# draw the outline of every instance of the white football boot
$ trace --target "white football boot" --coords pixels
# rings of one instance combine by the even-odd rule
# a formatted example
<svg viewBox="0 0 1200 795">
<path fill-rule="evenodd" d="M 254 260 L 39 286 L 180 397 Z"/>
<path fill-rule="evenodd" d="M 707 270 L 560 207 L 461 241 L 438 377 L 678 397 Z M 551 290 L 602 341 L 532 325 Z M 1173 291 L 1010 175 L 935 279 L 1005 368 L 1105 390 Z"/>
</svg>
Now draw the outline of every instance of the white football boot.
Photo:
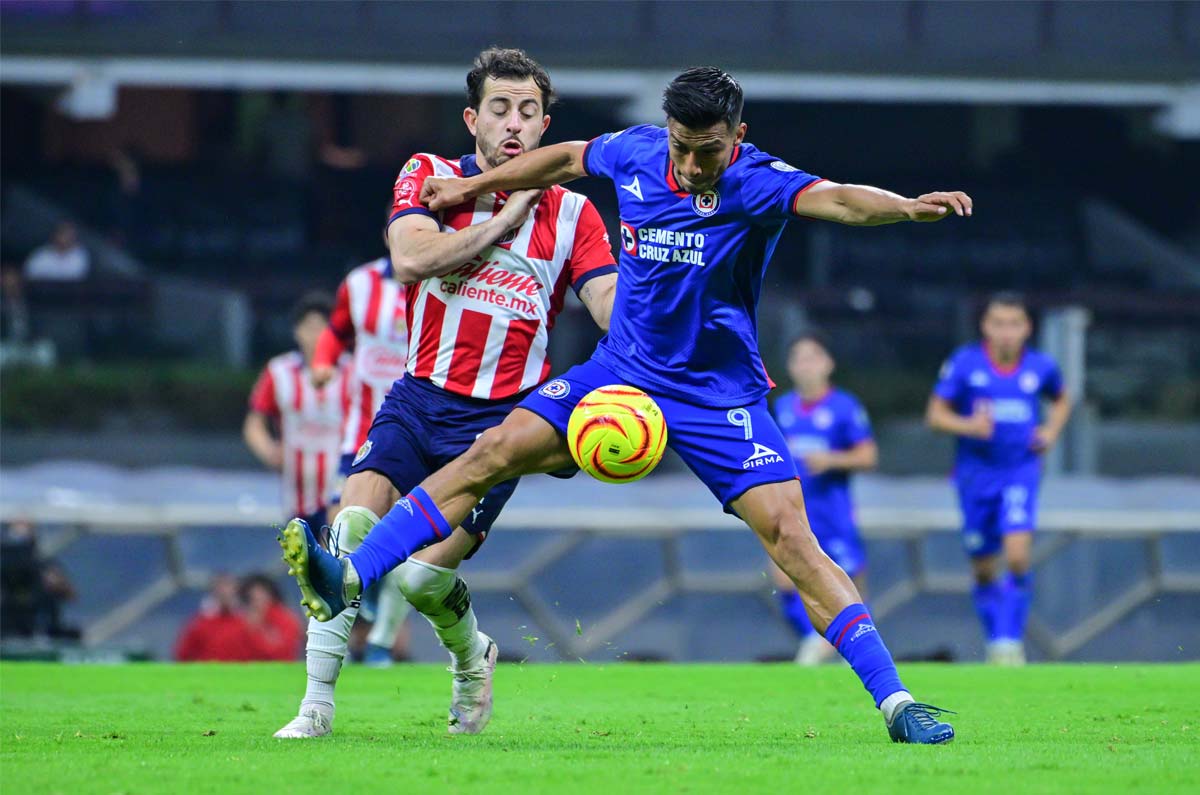
<svg viewBox="0 0 1200 795">
<path fill-rule="evenodd" d="M 498 645 L 481 631 L 478 636 L 485 645 L 485 651 L 476 666 L 463 670 L 449 669 L 453 676 L 453 688 L 448 720 L 448 730 L 450 734 L 478 734 L 485 728 L 491 718 L 493 706 L 493 676 L 498 656 Z"/>
<path fill-rule="evenodd" d="M 332 717 L 313 705 L 303 709 L 298 716 L 293 719 L 273 735 L 276 738 L 290 739 L 313 738 L 330 735 L 332 731 Z"/>
</svg>

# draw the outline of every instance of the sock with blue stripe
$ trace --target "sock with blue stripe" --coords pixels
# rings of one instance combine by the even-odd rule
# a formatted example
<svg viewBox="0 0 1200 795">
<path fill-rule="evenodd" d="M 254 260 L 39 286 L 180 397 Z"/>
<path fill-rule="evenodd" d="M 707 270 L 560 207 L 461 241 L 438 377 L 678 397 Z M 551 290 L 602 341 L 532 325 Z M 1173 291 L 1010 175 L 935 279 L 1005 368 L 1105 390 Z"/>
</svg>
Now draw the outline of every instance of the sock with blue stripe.
<svg viewBox="0 0 1200 795">
<path fill-rule="evenodd" d="M 815 630 L 810 621 L 799 593 L 795 591 L 781 590 L 778 594 L 782 612 L 785 619 L 799 637 L 803 639 L 813 634 Z"/>
<path fill-rule="evenodd" d="M 997 635 L 1001 638 L 1016 640 L 1023 640 L 1032 594 L 1033 572 L 1022 574 L 1009 573 L 1004 582 L 998 617 Z"/>
<path fill-rule="evenodd" d="M 361 583 L 362 592 L 417 551 L 450 536 L 452 529 L 431 498 L 422 488 L 416 487 L 408 496 L 401 500 L 374 526 L 361 545 L 348 556 Z"/>
<path fill-rule="evenodd" d="M 972 595 L 976 612 L 983 627 L 985 638 L 989 643 L 998 639 L 999 635 L 1000 613 L 1003 606 L 1004 586 L 997 581 L 985 584 L 976 584 L 972 591 Z"/>
<path fill-rule="evenodd" d="M 907 693 L 900 679 L 892 657 L 882 640 L 865 605 L 860 603 L 850 605 L 840 612 L 824 633 L 826 639 L 837 649 L 850 665 L 874 699 L 877 707 L 881 707 L 886 700 L 897 701 L 891 697 L 898 693 Z M 890 722 L 892 716 L 884 714 Z"/>
</svg>

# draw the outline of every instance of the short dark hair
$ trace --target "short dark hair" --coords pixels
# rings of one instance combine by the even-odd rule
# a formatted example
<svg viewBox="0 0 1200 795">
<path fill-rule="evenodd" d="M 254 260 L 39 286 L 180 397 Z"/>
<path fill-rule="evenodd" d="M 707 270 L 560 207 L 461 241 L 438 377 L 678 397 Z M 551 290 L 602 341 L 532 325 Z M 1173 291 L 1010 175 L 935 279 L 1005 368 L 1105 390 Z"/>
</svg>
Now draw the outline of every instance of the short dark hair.
<svg viewBox="0 0 1200 795">
<path fill-rule="evenodd" d="M 268 592 L 273 602 L 282 602 L 282 594 L 276 582 L 266 575 L 261 573 L 252 573 L 245 576 L 239 584 L 239 592 L 240 598 L 244 601 L 248 601 L 250 592 L 254 587 L 262 587 Z"/>
<path fill-rule="evenodd" d="M 686 127 L 694 129 L 707 128 L 723 120 L 731 129 L 740 122 L 743 105 L 743 92 L 741 87 L 731 75 L 716 67 L 692 67 L 677 76 L 664 90 L 662 107 L 668 118 L 673 119 Z"/>
<path fill-rule="evenodd" d="M 1027 316 L 1031 315 L 1024 295 L 1015 291 L 999 291 L 989 296 L 983 308 L 984 315 L 994 306 L 1010 307 L 1021 309 Z"/>
<path fill-rule="evenodd" d="M 548 73 L 540 64 L 521 49 L 490 47 L 476 57 L 472 70 L 467 74 L 466 85 L 469 106 L 478 111 L 482 100 L 485 78 L 518 80 L 532 78 L 542 93 L 543 111 L 548 110 L 555 101 L 555 95 Z"/>
<path fill-rule="evenodd" d="M 834 358 L 832 345 L 829 337 L 825 332 L 817 328 L 809 328 L 803 330 L 794 337 L 792 339 L 787 348 L 789 354 L 800 344 L 806 342 L 814 343 L 823 349 L 828 356 Z"/>
<path fill-rule="evenodd" d="M 329 293 L 323 291 L 315 290 L 304 293 L 292 307 L 290 314 L 291 321 L 293 326 L 298 326 L 309 313 L 318 313 L 329 319 L 332 310 L 333 298 Z"/>
</svg>

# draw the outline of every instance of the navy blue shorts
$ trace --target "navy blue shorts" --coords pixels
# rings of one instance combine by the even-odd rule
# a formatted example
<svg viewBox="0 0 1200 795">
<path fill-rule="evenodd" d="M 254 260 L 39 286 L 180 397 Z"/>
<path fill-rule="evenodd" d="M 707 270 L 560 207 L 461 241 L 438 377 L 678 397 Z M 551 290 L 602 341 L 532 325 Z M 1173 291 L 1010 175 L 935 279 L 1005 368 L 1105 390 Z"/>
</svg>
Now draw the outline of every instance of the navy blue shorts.
<svg viewBox="0 0 1200 795">
<path fill-rule="evenodd" d="M 733 513 L 729 504 L 755 486 L 797 479 L 797 471 L 785 440 L 768 408 L 765 398 L 745 406 L 732 408 L 710 408 L 684 402 L 618 376 L 594 360 L 590 360 L 545 383 L 521 402 L 520 407 L 540 415 L 565 437 L 570 414 L 581 398 L 594 389 L 610 385 L 629 385 L 643 390 L 653 398 L 661 409 L 668 428 L 668 444 L 710 490 L 727 512 Z"/>
<path fill-rule="evenodd" d="M 1008 471 L 976 470 L 956 473 L 956 482 L 963 519 L 963 546 L 968 555 L 974 557 L 993 555 L 1001 550 L 1004 536 L 1013 532 L 1034 531 L 1037 520 L 1037 501 L 1041 472 L 1040 459 Z"/>
<path fill-rule="evenodd" d="M 385 476 L 402 495 L 407 494 L 427 477 L 465 452 L 482 432 L 502 422 L 519 400 L 487 401 L 452 394 L 422 379 L 407 376 L 394 383 L 375 417 L 365 442 L 351 462 L 350 475 L 365 471 L 375 471 Z M 483 538 L 516 488 L 519 479 L 513 479 L 497 485 L 489 491 L 462 524 L 465 531 Z"/>
</svg>

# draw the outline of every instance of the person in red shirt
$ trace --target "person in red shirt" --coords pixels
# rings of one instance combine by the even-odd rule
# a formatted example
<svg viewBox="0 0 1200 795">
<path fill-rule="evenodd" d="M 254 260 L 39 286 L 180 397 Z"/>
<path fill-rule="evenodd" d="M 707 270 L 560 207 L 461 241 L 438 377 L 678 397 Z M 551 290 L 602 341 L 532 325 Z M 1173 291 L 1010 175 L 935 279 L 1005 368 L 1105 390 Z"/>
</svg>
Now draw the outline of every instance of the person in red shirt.
<svg viewBox="0 0 1200 795">
<path fill-rule="evenodd" d="M 230 662 L 295 660 L 300 649 L 303 632 L 299 617 L 282 605 L 279 592 L 273 582 L 261 575 L 250 575 L 241 586 L 235 578 L 226 574 L 218 574 L 212 580 L 209 593 L 202 602 L 199 612 L 187 623 L 176 644 L 175 659 L 181 662 L 213 661 Z"/>
<path fill-rule="evenodd" d="M 247 648 L 251 660 L 291 661 L 297 659 L 302 646 L 304 628 L 298 615 L 284 605 L 277 585 L 267 577 L 261 574 L 247 576 L 241 585 L 241 592 L 247 629 Z"/>
</svg>

